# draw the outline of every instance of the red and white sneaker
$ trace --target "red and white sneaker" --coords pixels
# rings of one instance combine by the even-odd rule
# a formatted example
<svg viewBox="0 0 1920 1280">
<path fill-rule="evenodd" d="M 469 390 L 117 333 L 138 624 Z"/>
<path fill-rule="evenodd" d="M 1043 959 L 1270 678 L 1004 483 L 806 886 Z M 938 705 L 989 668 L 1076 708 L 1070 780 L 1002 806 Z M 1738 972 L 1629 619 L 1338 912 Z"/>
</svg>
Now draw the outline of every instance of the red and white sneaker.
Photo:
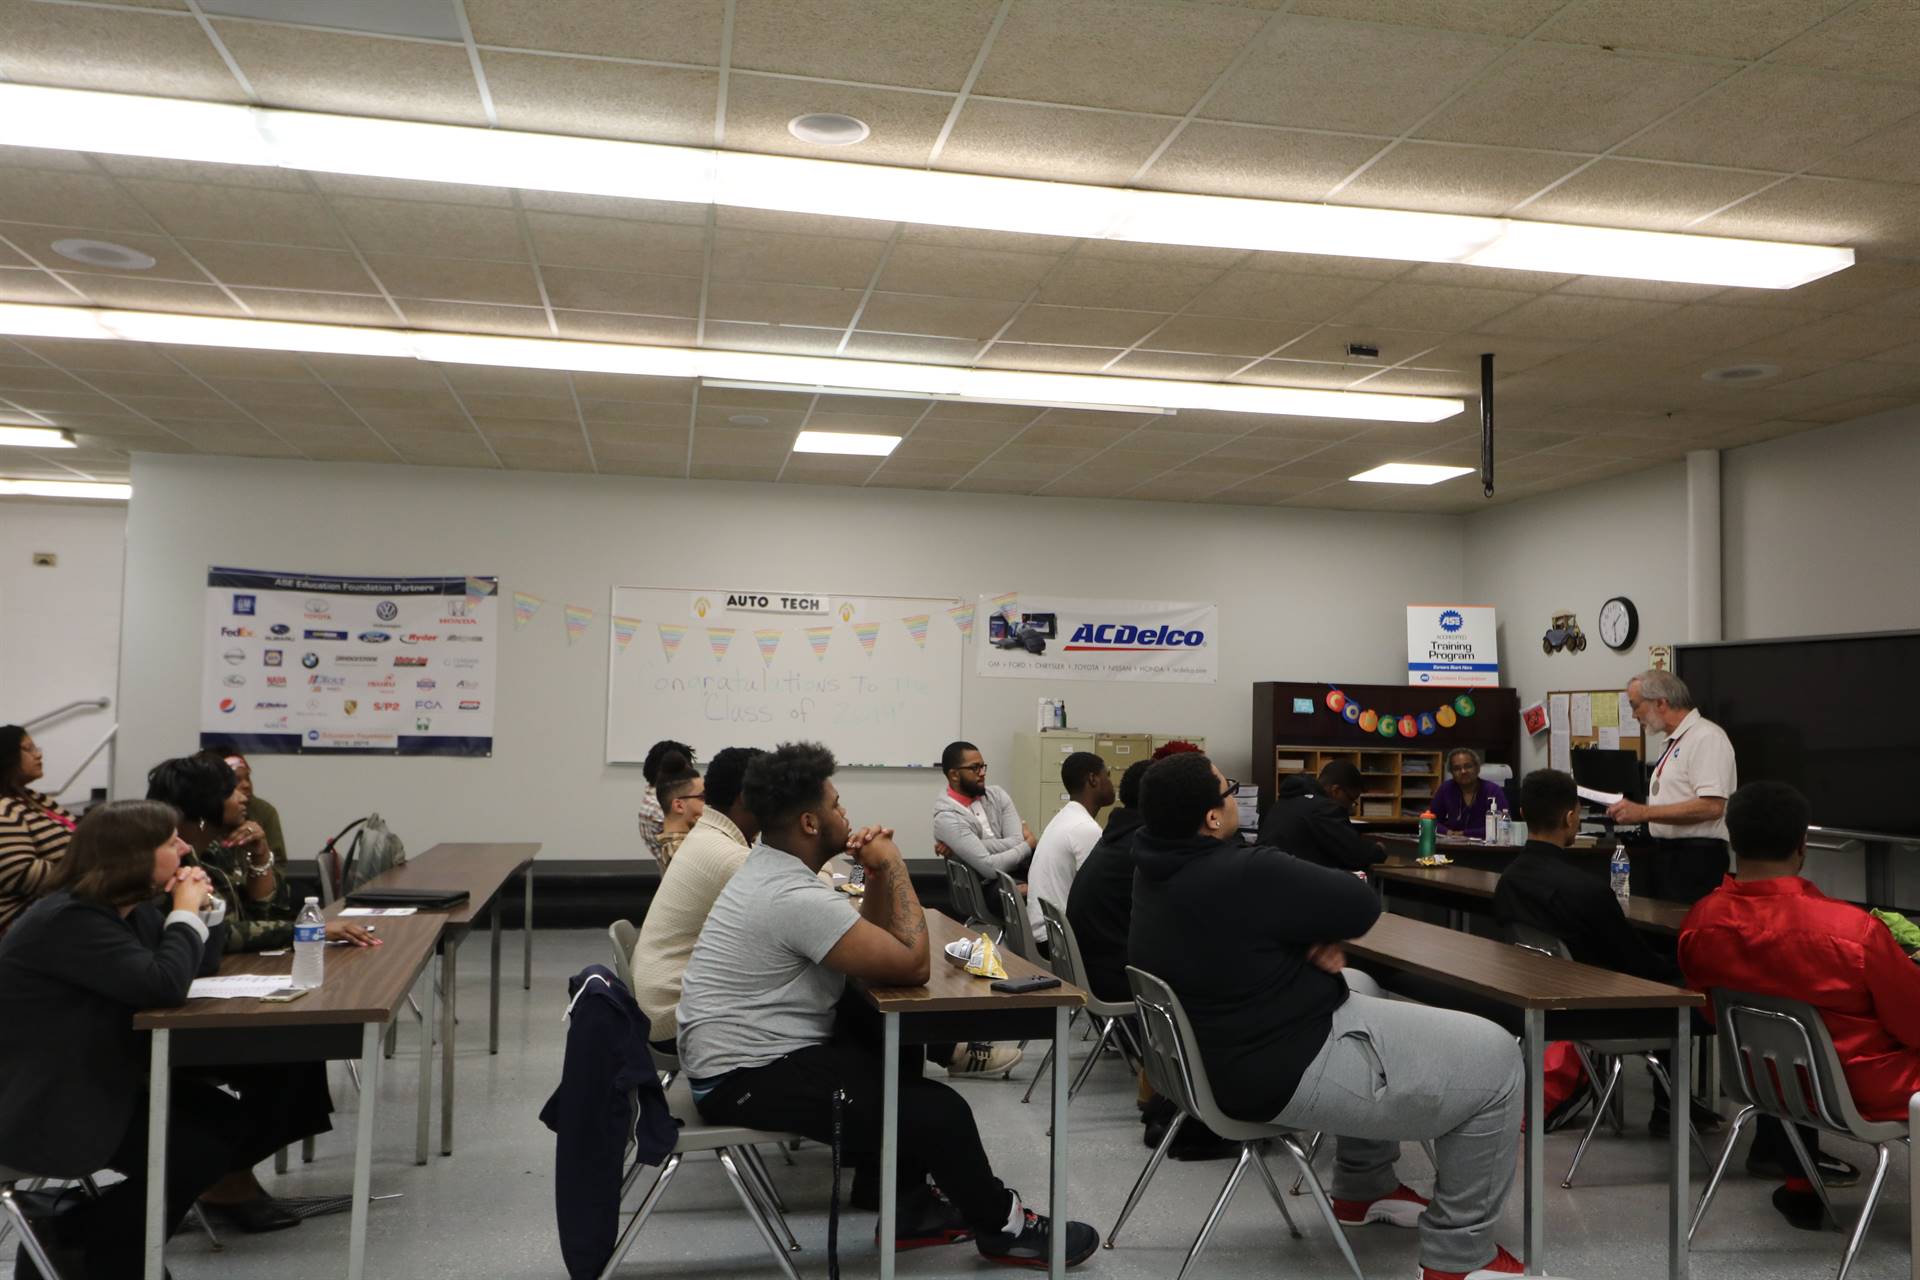
<svg viewBox="0 0 1920 1280">
<path fill-rule="evenodd" d="M 1373 1223 L 1383 1223 L 1402 1228 L 1414 1228 L 1429 1200 L 1403 1184 L 1387 1195 L 1370 1201 L 1332 1199 L 1336 1218 L 1342 1226 L 1361 1226 Z"/>
<path fill-rule="evenodd" d="M 1422 1265 L 1419 1270 L 1419 1280 L 1497 1280 L 1501 1277 L 1524 1274 L 1524 1265 L 1503 1247 L 1497 1247 L 1496 1256 L 1484 1266 L 1467 1272 L 1442 1271 Z"/>
</svg>

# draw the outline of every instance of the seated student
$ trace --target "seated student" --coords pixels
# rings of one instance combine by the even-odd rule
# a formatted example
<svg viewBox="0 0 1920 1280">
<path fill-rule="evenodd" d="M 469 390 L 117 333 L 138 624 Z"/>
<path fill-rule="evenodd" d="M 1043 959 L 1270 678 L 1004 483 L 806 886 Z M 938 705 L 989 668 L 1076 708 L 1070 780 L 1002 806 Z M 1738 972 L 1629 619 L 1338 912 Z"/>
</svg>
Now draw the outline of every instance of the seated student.
<svg viewBox="0 0 1920 1280">
<path fill-rule="evenodd" d="M 249 762 L 238 748 L 229 743 L 217 743 L 203 748 L 199 754 L 219 758 L 233 769 L 246 802 L 246 817 L 260 827 L 277 863 L 284 869 L 288 860 L 286 840 L 281 820 L 276 807 L 257 794 Z"/>
<path fill-rule="evenodd" d="M 670 755 L 662 767 L 654 795 L 664 811 L 658 840 L 657 858 L 663 873 L 704 810 L 706 794 L 701 775 L 680 757 Z"/>
<path fill-rule="evenodd" d="M 36 899 L 51 889 L 71 839 L 76 819 L 51 797 L 28 786 L 45 776 L 42 752 L 23 726 L 0 726 L 0 934 Z"/>
<path fill-rule="evenodd" d="M 1090 752 L 1073 752 L 1063 761 L 1061 771 L 1062 784 L 1070 800 L 1047 824 L 1036 846 L 1029 872 L 1028 914 L 1035 938 L 1045 943 L 1048 929 L 1039 903 L 1045 898 L 1065 910 L 1075 878 L 1103 833 L 1097 818 L 1101 810 L 1115 801 L 1114 784 L 1104 759 Z"/>
<path fill-rule="evenodd" d="M 684 973 L 678 1017 L 681 1057 L 702 1115 L 710 1121 L 789 1131 L 839 1145 L 855 1165 L 878 1159 L 882 1113 L 882 1058 L 877 1045 L 858 1035 L 836 1014 L 849 976 L 887 986 L 924 984 L 931 970 L 925 918 L 892 833 L 880 828 L 852 829 L 832 780 L 833 754 L 816 743 L 788 743 L 753 762 L 744 781 L 748 806 L 762 821 L 762 839 L 716 901 Z M 996 1264 L 1042 1266 L 1048 1257 L 1051 1224 L 993 1176 L 968 1104 L 954 1090 L 908 1069 L 898 1083 L 900 1208 L 896 1247 L 935 1245 L 973 1238 L 980 1254 Z M 821 865 L 843 850 L 851 853 L 868 873 L 864 902 L 859 908 L 816 878 Z M 1067 1224 L 1068 1262 L 1083 1262 L 1099 1245 L 1091 1225 Z M 925 1191 L 929 1173 L 945 1199 Z"/>
<path fill-rule="evenodd" d="M 658 859 L 659 855 L 659 838 L 665 815 L 654 789 L 658 782 L 663 762 L 671 755 L 678 755 L 686 766 L 691 766 L 695 759 L 694 749 L 687 744 L 671 740 L 661 740 L 650 747 L 642 763 L 642 776 L 646 786 L 643 791 L 638 813 L 638 829 L 648 853 Z"/>
<path fill-rule="evenodd" d="M 134 1012 L 183 1004 L 192 979 L 217 967 L 221 952 L 200 912 L 213 891 L 205 871 L 181 864 L 188 849 L 176 834 L 177 814 L 166 805 L 145 801 L 117 801 L 97 807 L 79 823 L 53 889 L 20 916 L 0 948 L 0 1108 L 0 1163 L 33 1173 L 77 1179 L 111 1167 L 125 1178 L 35 1226 L 64 1277 L 133 1277 L 141 1272 L 147 1187 L 147 1045 L 129 1026 Z M 225 1172 L 234 1160 L 239 1104 L 210 1084 L 177 1077 L 171 1084 L 165 1220 L 169 1232 L 178 1226 L 199 1194 Z M 22 1249 L 16 1254 L 14 1276 L 28 1280 L 40 1275 Z"/>
<path fill-rule="evenodd" d="M 706 770 L 703 810 L 674 857 L 670 875 L 664 873 L 641 923 L 631 963 L 635 999 L 651 1023 L 650 1036 L 660 1047 L 673 1052 L 676 1038 L 676 1008 L 681 992 L 681 978 L 700 931 L 717 897 L 741 866 L 760 830 L 758 821 L 746 805 L 742 786 L 747 767 L 764 752 L 756 748 L 730 747 L 715 753 Z"/>
<path fill-rule="evenodd" d="M 225 951 L 251 952 L 291 947 L 297 909 L 259 826 L 247 818 L 246 802 L 233 770 L 221 759 L 197 756 L 163 761 L 148 774 L 148 798 L 169 804 L 182 815 L 178 831 L 191 850 L 182 861 L 206 871 L 227 910 Z M 253 1165 L 284 1145 L 331 1130 L 332 1105 L 324 1061 L 290 1064 L 250 1064 L 207 1068 L 205 1074 L 233 1086 L 242 1098 L 248 1135 L 241 1162 L 202 1197 L 205 1205 L 249 1233 L 297 1227 L 301 1218 L 274 1202 L 252 1173 Z M 326 939 L 376 947 L 379 941 L 359 923 L 335 918 L 326 923 Z"/>
<path fill-rule="evenodd" d="M 1576 853 L 1570 850 L 1579 828 L 1579 799 L 1574 778 L 1565 772 L 1543 768 L 1527 774 L 1518 790 L 1523 813 L 1527 815 L 1528 844 L 1502 874 L 1494 894 L 1495 915 L 1504 924 L 1525 924 L 1560 939 L 1577 962 L 1668 984 L 1681 983 L 1679 966 L 1650 947 L 1645 935 L 1631 926 L 1602 871 L 1603 855 L 1595 851 Z M 1656 1076 L 1650 1131 L 1663 1136 L 1670 1130 L 1669 1101 Z M 1696 1131 L 1712 1133 L 1723 1127 L 1719 1115 L 1696 1101 L 1690 1110 Z"/>
<path fill-rule="evenodd" d="M 1258 846 L 1279 849 L 1316 865 L 1360 872 L 1386 859 L 1380 844 L 1367 838 L 1351 823 L 1349 816 L 1358 803 L 1363 783 L 1357 767 L 1347 760 L 1333 760 L 1323 767 L 1316 780 L 1303 774 L 1289 776 L 1281 783 L 1256 837 Z"/>
<path fill-rule="evenodd" d="M 1133 999 L 1126 976 L 1128 933 L 1131 919 L 1135 863 L 1133 849 L 1135 834 L 1144 826 L 1140 802 L 1142 782 L 1152 763 L 1141 759 L 1127 768 L 1118 787 L 1119 807 L 1110 815 L 1103 833 L 1074 878 L 1065 909 L 1080 947 L 1084 978 L 1093 994 L 1103 1001 L 1124 1002 Z"/>
<path fill-rule="evenodd" d="M 1832 1038 L 1859 1113 L 1868 1120 L 1905 1119 L 1910 1096 L 1920 1091 L 1920 968 L 1905 956 L 1884 924 L 1858 907 L 1830 899 L 1801 875 L 1811 810 L 1804 796 L 1785 783 L 1766 781 L 1742 785 L 1728 801 L 1725 816 L 1738 868 L 1717 890 L 1695 904 L 1684 922 L 1679 942 L 1680 964 L 1691 986 L 1702 990 L 1717 987 L 1802 1000 L 1818 1008 Z M 1776 1207 L 1798 1228 L 1821 1230 L 1821 1207 L 1781 1126 L 1763 1117 L 1747 1160 L 1749 1174 L 1786 1178 L 1772 1198 Z M 1820 1154 L 1811 1129 L 1799 1130 L 1827 1186 L 1845 1186 L 1859 1177 L 1850 1164 Z"/>
<path fill-rule="evenodd" d="M 1523 1104 L 1521 1058 L 1512 1036 L 1484 1018 L 1349 991 L 1341 943 L 1367 932 L 1380 912 L 1373 890 L 1351 874 L 1313 865 L 1272 847 L 1240 845 L 1235 787 L 1202 754 L 1182 754 L 1155 763 L 1144 781 L 1145 829 L 1135 837 L 1136 878 L 1129 946 L 1130 962 L 1170 984 L 1185 1006 L 1218 1103 L 1229 1116 L 1339 1135 L 1333 1194 L 1337 1218 L 1349 1226 L 1377 1222 L 1420 1229 L 1421 1280 L 1479 1280 L 1522 1272 L 1522 1264 L 1491 1238 L 1514 1176 Z M 1403 1139 L 1433 1139 L 1438 1168 L 1431 1202 L 1400 1183 L 1393 1167 Z"/>
<path fill-rule="evenodd" d="M 975 744 L 958 740 L 946 746 L 940 761 L 948 785 L 933 805 L 933 831 L 939 855 L 958 858 L 991 885 L 1001 870 L 1018 875 L 1037 843 L 1029 827 L 1021 820 L 1007 791 L 985 783 L 987 765 Z"/>
<path fill-rule="evenodd" d="M 1497 783 L 1481 778 L 1482 759 L 1474 748 L 1461 746 L 1450 751 L 1447 757 L 1448 778 L 1440 783 L 1433 793 L 1429 807 L 1435 818 L 1437 831 L 1479 838 L 1484 836 L 1486 817 L 1495 807 L 1506 812 L 1511 809 L 1504 789 Z"/>
</svg>

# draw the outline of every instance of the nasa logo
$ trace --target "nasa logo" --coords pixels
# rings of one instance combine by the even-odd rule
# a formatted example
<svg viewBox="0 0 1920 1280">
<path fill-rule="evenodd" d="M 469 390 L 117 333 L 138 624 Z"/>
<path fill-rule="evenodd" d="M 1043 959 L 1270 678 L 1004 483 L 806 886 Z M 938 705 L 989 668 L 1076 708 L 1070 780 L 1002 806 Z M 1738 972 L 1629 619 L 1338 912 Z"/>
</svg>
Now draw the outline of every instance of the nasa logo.
<svg viewBox="0 0 1920 1280">
<path fill-rule="evenodd" d="M 287 682 L 286 677 L 282 675 L 269 675 L 265 677 L 265 684 L 269 687 L 285 687 Z"/>
<path fill-rule="evenodd" d="M 1457 610 L 1447 609 L 1439 615 L 1438 624 L 1442 630 L 1450 634 L 1460 631 L 1464 625 L 1464 618 Z"/>
<path fill-rule="evenodd" d="M 319 731 L 311 729 L 306 734 L 308 742 L 317 742 L 320 736 Z"/>
</svg>

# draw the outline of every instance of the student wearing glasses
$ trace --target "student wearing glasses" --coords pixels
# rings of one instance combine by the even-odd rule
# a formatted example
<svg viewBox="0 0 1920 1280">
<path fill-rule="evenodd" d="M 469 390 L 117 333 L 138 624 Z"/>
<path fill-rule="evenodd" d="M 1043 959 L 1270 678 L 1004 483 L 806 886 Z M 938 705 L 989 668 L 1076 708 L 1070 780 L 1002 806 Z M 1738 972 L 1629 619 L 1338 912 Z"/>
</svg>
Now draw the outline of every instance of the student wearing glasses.
<svg viewBox="0 0 1920 1280">
<path fill-rule="evenodd" d="M 1452 749 L 1447 756 L 1448 778 L 1440 783 L 1432 795 L 1429 806 L 1439 831 L 1478 838 L 1484 835 L 1487 815 L 1494 809 L 1510 811 L 1507 795 L 1499 783 L 1481 779 L 1482 760 L 1478 752 L 1470 747 L 1460 746 Z"/>
<path fill-rule="evenodd" d="M 654 789 L 663 814 L 656 855 L 663 873 L 696 823 L 705 811 L 706 787 L 702 776 L 682 756 L 670 756 Z"/>
<path fill-rule="evenodd" d="M 968 741 L 951 742 L 942 753 L 941 766 L 946 778 L 946 790 L 934 801 L 933 826 L 937 853 L 960 859 L 990 885 L 1001 870 L 1017 875 L 1024 868 L 1038 843 L 1005 789 L 986 783 L 987 764 L 978 748 Z"/>
</svg>

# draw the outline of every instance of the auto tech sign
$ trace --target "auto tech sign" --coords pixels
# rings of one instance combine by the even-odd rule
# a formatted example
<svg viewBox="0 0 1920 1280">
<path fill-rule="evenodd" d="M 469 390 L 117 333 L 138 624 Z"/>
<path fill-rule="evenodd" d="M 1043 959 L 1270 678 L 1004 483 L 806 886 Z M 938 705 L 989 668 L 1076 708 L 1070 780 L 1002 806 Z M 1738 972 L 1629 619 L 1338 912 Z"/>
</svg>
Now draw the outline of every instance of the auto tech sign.
<svg viewBox="0 0 1920 1280">
<path fill-rule="evenodd" d="M 1214 684 L 1218 678 L 1218 607 L 1210 603 L 1081 599 L 1010 593 L 980 597 L 975 634 L 978 675 L 998 677 Z"/>
</svg>

